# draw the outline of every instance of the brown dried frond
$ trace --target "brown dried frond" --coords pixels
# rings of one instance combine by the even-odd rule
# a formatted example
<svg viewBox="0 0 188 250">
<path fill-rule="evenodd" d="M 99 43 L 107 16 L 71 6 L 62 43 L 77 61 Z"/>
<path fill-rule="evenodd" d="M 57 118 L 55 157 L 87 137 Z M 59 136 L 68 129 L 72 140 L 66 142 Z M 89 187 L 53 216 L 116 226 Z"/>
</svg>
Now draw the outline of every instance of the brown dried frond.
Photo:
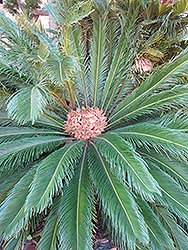
<svg viewBox="0 0 188 250">
<path fill-rule="evenodd" d="M 107 124 L 106 119 L 108 119 L 104 116 L 103 111 L 96 107 L 95 108 L 87 106 L 88 107 L 77 108 L 76 111 L 72 110 L 67 114 L 67 121 L 65 121 L 65 126 L 64 130 L 69 134 L 70 134 L 79 140 L 87 140 L 97 136 L 101 134 L 104 130 L 105 129 Z"/>
</svg>

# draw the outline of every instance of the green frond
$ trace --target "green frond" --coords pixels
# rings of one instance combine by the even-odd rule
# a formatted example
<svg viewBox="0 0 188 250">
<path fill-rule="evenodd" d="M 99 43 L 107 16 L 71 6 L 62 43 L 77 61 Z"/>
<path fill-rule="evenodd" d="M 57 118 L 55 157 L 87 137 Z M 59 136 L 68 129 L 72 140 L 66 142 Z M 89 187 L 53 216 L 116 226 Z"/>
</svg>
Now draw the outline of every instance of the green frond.
<svg viewBox="0 0 188 250">
<path fill-rule="evenodd" d="M 46 84 L 49 84 L 49 81 L 53 87 L 53 85 L 59 87 L 60 87 L 59 90 L 62 94 L 62 98 L 65 103 L 65 100 L 69 101 L 74 107 L 75 97 L 76 99 L 75 92 L 75 84 L 73 80 L 75 73 L 79 68 L 78 63 L 74 56 L 70 55 L 64 55 L 59 52 L 58 56 L 57 57 L 52 54 L 46 61 L 43 65 L 42 74 L 44 77 L 44 83 L 46 80 Z"/>
<path fill-rule="evenodd" d="M 150 250 L 149 246 L 145 246 L 140 242 L 137 241 L 135 245 L 136 246 L 136 250 Z"/>
<path fill-rule="evenodd" d="M 70 55 L 71 56 L 65 56 L 59 55 L 58 61 L 56 58 L 53 58 L 51 57 L 47 59 L 43 66 L 43 74 L 47 74 L 46 75 L 48 82 L 50 78 L 51 82 L 51 83 L 65 88 L 66 84 L 65 80 L 66 81 L 69 80 L 70 75 L 70 71 L 74 72 L 77 67 L 78 69 L 78 64 L 74 57 Z"/>
<path fill-rule="evenodd" d="M 56 3 L 58 7 L 59 8 L 54 8 L 53 4 L 46 5 L 47 10 L 51 13 L 54 18 L 58 23 L 59 24 L 63 25 L 70 26 L 76 23 L 77 23 L 84 18 L 85 18 L 91 14 L 94 10 L 92 1 L 78 1 L 77 3 L 73 4 L 72 5 L 70 1 L 69 3 L 65 1 L 57 1 Z"/>
<path fill-rule="evenodd" d="M 71 37 L 69 38 L 71 42 L 70 45 L 70 49 L 74 52 L 72 52 L 78 62 L 78 69 L 75 73 L 77 88 L 79 91 L 79 93 L 81 101 L 85 101 L 84 102 L 87 107 L 88 103 L 87 99 L 89 95 L 87 90 L 86 81 L 86 77 L 84 73 L 85 70 L 84 69 L 83 50 L 79 43 L 80 43 L 80 40 L 81 30 L 76 26 L 72 27 L 70 27 L 69 30 L 68 35 Z"/>
<path fill-rule="evenodd" d="M 34 164 L 29 164 L 23 167 L 24 166 L 19 166 L 15 169 L 12 171 L 9 170 L 1 172 L 1 176 L 0 191 L 0 204 L 5 199 L 8 193 L 14 186 L 33 166 L 34 165 L 35 165 L 39 162 L 35 162 Z"/>
<path fill-rule="evenodd" d="M 117 233 L 122 236 L 122 240 L 127 243 L 130 249 L 135 249 L 136 237 L 142 242 L 146 244 L 148 241 L 148 232 L 139 208 L 131 192 L 127 186 L 123 182 L 119 181 L 117 177 L 111 172 L 109 165 L 99 152 L 96 146 L 92 142 L 92 146 L 90 146 L 88 155 L 89 165 L 90 170 L 97 193 L 102 204 L 102 208 L 107 217 L 109 217 L 112 223 L 112 227 L 115 228 Z"/>
<path fill-rule="evenodd" d="M 11 238 L 5 245 L 3 249 L 6 250 L 19 250 L 20 248 L 21 243 L 23 245 L 24 234 L 23 229 L 22 231 L 18 237 L 16 238 Z"/>
<path fill-rule="evenodd" d="M 118 136 L 114 134 L 107 133 L 104 135 L 100 136 L 95 139 L 97 148 L 100 150 L 101 154 L 105 156 L 106 160 L 108 161 L 111 166 L 113 170 L 117 175 L 121 179 L 128 182 L 130 187 L 132 187 L 144 197 L 149 200 L 153 200 L 153 193 L 160 193 L 158 186 L 158 184 L 149 172 L 146 162 L 136 153 L 131 145 L 124 140 Z M 128 175 L 128 177 L 125 176 Z"/>
<path fill-rule="evenodd" d="M 43 250 L 87 250 L 92 248 L 96 201 L 103 225 L 119 250 L 187 250 L 188 243 L 187 234 L 178 224 L 188 227 L 188 117 L 188 89 L 187 85 L 188 73 L 188 53 L 185 30 L 188 14 L 183 12 L 187 7 L 187 0 L 178 0 L 172 5 L 164 4 L 158 0 L 111 1 L 105 0 L 58 0 L 45 6 L 56 23 L 55 29 L 47 32 L 42 28 L 37 28 L 34 22 L 29 24 L 29 20 L 16 24 L 0 12 L 0 174 L 0 234 L 6 250 L 18 250 L 23 247 L 28 234 L 32 235 L 36 225 L 45 217 L 46 221 L 40 241 L 37 248 Z M 108 124 L 102 134 L 87 141 L 69 137 L 65 131 L 68 111 L 83 107 L 97 107 L 104 112 Z M 4 112 L 6 99 L 9 118 Z M 97 125 L 93 124 L 93 131 L 98 130 Z"/>
<path fill-rule="evenodd" d="M 175 3 L 173 7 L 174 12 L 173 13 L 172 15 L 174 16 L 184 13 L 184 12 L 187 8 L 188 7 L 188 3 L 187 0 L 180 0 L 180 1 Z"/>
<path fill-rule="evenodd" d="M 105 44 L 106 36 L 105 38 L 106 24 L 106 18 L 102 16 L 98 13 L 96 13 L 92 15 L 93 23 L 93 40 L 91 50 L 91 70 L 92 88 L 91 90 L 92 94 L 90 93 L 92 97 L 93 101 L 92 105 L 95 107 L 98 106 L 101 101 L 101 95 L 100 95 L 102 91 L 107 73 L 107 58 Z"/>
<path fill-rule="evenodd" d="M 3 127 L 5 128 L 1 128 L 0 135 L 0 143 L 13 141 L 18 139 L 26 137 L 29 139 L 35 137 L 49 136 L 50 135 L 54 136 L 55 135 L 64 137 L 63 136 L 67 134 L 62 132 L 56 131 L 54 131 L 50 129 L 40 129 L 25 127 Z"/>
<path fill-rule="evenodd" d="M 25 206 L 25 201 L 29 191 L 29 186 L 33 179 L 36 169 L 36 167 L 33 167 L 28 173 L 21 178 L 19 182 L 15 185 L 13 189 L 10 190 L 8 195 L 6 199 L 1 203 L 0 208 L 0 234 L 2 234 L 3 232 L 4 237 L 2 238 L 7 239 L 11 237 L 9 236 L 15 235 L 13 236 L 18 235 L 18 232 L 24 227 L 28 220 L 28 217 L 25 217 L 25 212 L 24 214 Z"/>
<path fill-rule="evenodd" d="M 14 85 L 23 85 L 26 83 L 31 83 L 34 79 L 34 82 L 40 70 L 36 65 L 31 63 L 31 58 L 37 55 L 36 49 L 34 45 L 36 42 L 28 34 L 12 21 L 5 16 L 2 11 L 0 14 L 0 26 L 1 44 L 0 48 L 1 54 L 1 59 L 0 68 L 2 69 L 2 73 L 4 72 L 13 84 Z M 15 82 L 18 81 L 18 83 Z"/>
<path fill-rule="evenodd" d="M 17 166 L 32 162 L 32 161 L 37 159 L 44 153 L 49 151 L 50 152 L 57 148 L 59 146 L 66 142 L 70 138 L 58 136 L 50 136 L 46 135 L 46 136 L 30 138 L 22 138 L 15 141 L 4 143 L 0 145 L 0 170 L 3 171 L 3 169 L 7 169 L 11 170 L 15 168 Z"/>
<path fill-rule="evenodd" d="M 161 168 L 164 171 L 174 178 L 174 179 L 180 183 L 182 187 L 184 187 L 188 188 L 188 166 L 187 162 L 185 162 L 177 161 L 176 159 L 172 158 L 169 159 L 169 158 L 161 154 L 157 154 L 154 150 L 152 150 L 149 152 L 145 150 L 141 149 L 140 148 L 138 152 L 144 157 L 144 158 L 148 163 L 149 167 L 151 165 L 149 164 L 154 164 Z"/>
<path fill-rule="evenodd" d="M 42 237 L 41 237 L 37 247 L 38 250 L 56 250 L 60 249 L 58 247 L 58 224 L 60 216 L 60 212 L 59 210 L 61 202 L 61 195 L 54 198 L 54 201 L 49 214 L 46 219 L 46 223 L 42 233 Z"/>
<path fill-rule="evenodd" d="M 124 121 L 128 121 L 131 119 L 137 119 L 138 116 L 149 114 L 160 111 L 162 112 L 164 109 L 164 105 L 166 109 L 169 109 L 173 107 L 174 109 L 178 109 L 178 106 L 182 106 L 187 107 L 188 91 L 188 90 L 187 86 L 183 86 L 179 85 L 169 90 L 166 90 L 159 93 L 154 93 L 149 96 L 145 99 L 141 100 L 139 100 L 139 102 L 134 104 L 134 106 L 131 106 L 129 110 L 128 109 L 124 115 L 121 114 L 119 117 L 118 122 L 123 120 Z M 108 126 L 109 127 L 116 123 L 117 122 L 110 122 Z"/>
<path fill-rule="evenodd" d="M 175 218 L 173 214 L 169 213 L 169 211 L 168 210 L 164 208 L 159 206 L 160 207 L 156 207 L 157 212 L 158 210 L 159 215 L 163 221 L 167 229 L 171 235 L 175 243 L 176 248 L 179 250 L 186 250 L 188 245 L 188 241 L 187 234 L 177 223 Z"/>
<path fill-rule="evenodd" d="M 6 53 L 2 53 L 2 51 L 0 52 L 4 55 L 1 59 L 0 57 L 0 75 L 1 83 L 2 81 L 5 85 L 19 87 L 17 88 L 24 86 L 24 84 L 28 84 L 31 80 L 31 77 L 28 75 L 24 74 L 19 68 L 13 67 L 11 60 L 6 59 L 7 57 Z"/>
<path fill-rule="evenodd" d="M 175 156 L 180 158 L 185 161 L 185 156 L 187 155 L 188 149 L 188 141 L 187 134 L 181 132 L 176 130 L 170 129 L 160 126 L 160 125 L 149 122 L 141 122 L 143 123 L 139 123 L 121 128 L 113 131 L 112 134 L 116 134 L 124 138 L 139 147 L 144 147 L 149 150 L 150 147 L 154 148 L 157 152 L 163 151 L 164 152 L 169 155 Z"/>
<path fill-rule="evenodd" d="M 68 10 L 67 14 L 66 12 L 66 17 L 65 21 L 66 25 L 71 25 L 77 23 L 81 20 L 87 17 L 94 11 L 93 6 L 93 5 L 92 1 L 78 1 L 78 3 L 74 4 L 75 5 L 69 7 Z"/>
<path fill-rule="evenodd" d="M 0 109 L 0 125 L 1 127 L 5 127 L 9 126 L 13 124 L 16 126 L 16 123 L 15 122 L 11 120 L 12 119 L 7 116 L 7 112 L 3 110 Z"/>
<path fill-rule="evenodd" d="M 108 52 L 108 57 L 109 63 L 108 70 L 112 62 L 115 51 L 117 47 L 118 42 L 120 33 L 121 33 L 121 29 L 120 20 L 116 17 L 118 16 L 114 15 L 109 17 L 111 18 L 109 20 L 108 18 L 107 28 L 107 32 L 106 36 L 107 42 L 106 44 Z"/>
<path fill-rule="evenodd" d="M 31 120 L 33 124 L 34 122 L 37 118 L 38 118 L 40 114 L 44 112 L 44 109 L 47 104 L 47 99 L 45 95 L 41 92 L 40 87 L 41 86 L 33 86 L 35 87 L 30 87 L 22 89 L 15 94 L 10 97 L 7 106 L 8 114 L 11 118 L 16 120 L 19 124 L 24 124 Z"/>
<path fill-rule="evenodd" d="M 132 25 L 131 23 L 129 28 L 122 27 L 121 32 L 121 34 L 119 38 L 117 47 L 115 50 L 106 81 L 104 86 L 102 99 L 101 100 L 100 108 L 103 109 L 105 106 L 105 112 L 107 111 L 108 107 L 111 103 L 111 102 L 114 98 L 115 94 L 117 94 L 117 90 L 119 89 L 119 85 L 121 81 L 126 79 L 126 73 L 130 66 L 130 62 L 133 56 L 135 56 L 134 51 L 132 46 L 131 48 L 131 42 L 133 42 L 131 38 L 131 31 Z M 131 18 L 134 19 L 134 16 Z"/>
<path fill-rule="evenodd" d="M 163 196 L 164 197 L 164 202 L 173 213 L 175 211 L 180 217 L 184 217 L 187 221 L 188 217 L 188 199 L 187 201 L 188 194 L 186 190 L 182 189 L 182 187 L 171 177 L 166 173 L 159 169 L 154 165 L 155 166 L 150 165 L 150 171 L 154 178 L 158 181 L 162 196 L 162 197 L 159 198 L 163 200 Z"/>
<path fill-rule="evenodd" d="M 41 117 L 39 118 L 35 121 L 35 122 L 34 126 L 38 127 L 36 126 L 47 128 L 45 127 L 49 128 L 58 130 L 58 131 L 63 129 L 64 127 L 64 119 L 61 118 L 61 117 L 54 113 L 55 112 L 45 110 L 45 112 L 39 116 Z"/>
<path fill-rule="evenodd" d="M 75 174 L 69 185 L 64 188 L 63 191 L 62 203 L 60 209 L 59 231 L 61 248 L 67 250 L 71 249 L 79 250 L 81 249 L 86 250 L 91 248 L 92 224 L 91 220 L 92 216 L 93 204 L 93 189 L 88 170 L 87 166 L 86 157 L 87 143 L 85 146 L 84 152 L 80 160 L 76 165 L 75 170 Z"/>
<path fill-rule="evenodd" d="M 61 1 L 57 0 L 56 2 L 56 6 L 52 3 L 51 3 L 47 5 L 45 3 L 45 8 L 46 8 L 49 14 L 51 14 L 58 25 L 64 23 L 65 19 L 66 14 L 67 16 L 68 7 L 67 2 L 65 0 Z"/>
<path fill-rule="evenodd" d="M 139 199 L 136 200 L 138 204 L 141 209 L 142 215 L 143 213 L 144 220 L 149 232 L 149 236 L 150 242 L 149 244 L 152 250 L 164 250 L 165 246 L 168 249 L 173 249 L 173 243 L 168 234 L 168 233 L 159 220 L 156 215 L 147 203 L 147 202 L 139 198 Z"/>
<path fill-rule="evenodd" d="M 185 74 L 187 71 L 188 58 L 188 54 L 186 50 L 185 51 L 175 58 L 174 60 L 170 62 L 159 70 L 159 71 L 154 74 L 152 74 L 137 88 L 123 101 L 119 104 L 117 108 L 113 111 L 109 119 L 111 125 L 116 122 L 121 120 L 124 115 L 129 112 L 133 106 L 136 107 L 139 103 L 141 101 L 145 98 L 150 94 L 152 90 L 157 89 L 166 85 L 168 85 L 172 86 L 175 81 L 175 85 L 176 83 L 176 77 Z"/>
<path fill-rule="evenodd" d="M 27 35 L 22 32 L 19 26 L 16 25 L 13 21 L 6 17 L 3 11 L 0 11 L 0 28 L 1 42 L 6 45 L 7 45 L 8 48 L 13 48 L 14 51 L 18 51 L 20 52 L 31 48 L 32 42 L 30 39 L 27 39 Z M 7 37 L 6 38 L 6 39 L 3 38 Z M 11 50 L 10 52 L 12 52 Z"/>
<path fill-rule="evenodd" d="M 188 125 L 187 127 L 188 121 L 188 115 L 184 109 L 183 108 L 179 108 L 178 111 L 174 110 L 168 114 L 169 113 L 163 115 L 160 120 L 160 124 L 165 127 L 172 129 L 174 129 L 178 130 L 182 132 L 187 132 L 188 130 Z"/>
<path fill-rule="evenodd" d="M 58 193 L 63 186 L 64 182 L 68 182 L 72 178 L 74 171 L 74 166 L 73 168 L 74 162 L 78 160 L 80 152 L 82 151 L 83 141 L 75 141 L 70 143 L 69 143 L 52 153 L 44 159 L 38 167 L 37 171 L 34 178 L 30 188 L 30 192 L 27 198 L 26 208 L 26 212 L 32 216 L 35 212 L 40 212 L 44 210 L 44 208 L 52 204 L 52 199 L 54 195 Z"/>
<path fill-rule="evenodd" d="M 40 32 L 36 30 L 34 31 L 33 32 L 33 33 L 45 47 L 48 48 L 48 52 L 50 52 L 56 60 L 59 59 L 60 55 L 60 52 L 58 48 L 54 42 L 54 40 L 49 37 L 44 31 Z M 48 58 L 47 56 L 46 61 Z"/>
</svg>

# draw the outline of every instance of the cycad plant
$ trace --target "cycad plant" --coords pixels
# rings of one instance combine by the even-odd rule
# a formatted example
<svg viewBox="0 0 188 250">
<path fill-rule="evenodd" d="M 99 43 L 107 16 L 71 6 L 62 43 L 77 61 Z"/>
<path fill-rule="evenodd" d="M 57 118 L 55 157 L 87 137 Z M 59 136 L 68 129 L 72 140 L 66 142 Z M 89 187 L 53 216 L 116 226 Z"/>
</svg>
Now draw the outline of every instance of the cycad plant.
<svg viewBox="0 0 188 250">
<path fill-rule="evenodd" d="M 159 1 L 138 1 L 96 1 L 92 2 L 56 1 L 56 4 L 46 7 L 56 20 L 58 26 L 55 36 L 48 35 L 40 28 L 25 29 L 14 24 L 1 13 L 0 18 L 1 45 L 0 52 L 1 85 L 9 97 L 7 103 L 7 113 L 2 109 L 0 114 L 0 173 L 1 177 L 0 190 L 0 232 L 6 250 L 20 249 L 35 224 L 45 217 L 46 221 L 37 249 L 42 250 L 62 249 L 67 250 L 92 249 L 92 235 L 95 229 L 94 224 L 96 217 L 96 204 L 98 205 L 104 225 L 119 249 L 177 249 L 186 250 L 188 245 L 187 233 L 177 223 L 177 218 L 182 224 L 187 225 L 188 215 L 188 117 L 187 113 L 188 99 L 187 73 L 188 69 L 188 52 L 183 41 L 169 43 L 162 52 L 164 56 L 159 59 L 150 72 L 138 73 L 135 69 L 135 61 L 141 53 L 155 52 L 170 34 L 172 27 L 181 39 L 185 18 L 170 7 L 164 12 L 176 25 L 172 26 L 168 19 L 165 24 Z M 175 57 L 175 53 L 167 53 L 172 47 L 181 48 L 181 52 Z M 153 3 L 158 12 L 158 16 L 149 15 Z M 151 23 L 157 23 L 161 29 L 161 35 Z M 185 10 L 186 5 L 185 1 L 180 1 Z"/>
</svg>

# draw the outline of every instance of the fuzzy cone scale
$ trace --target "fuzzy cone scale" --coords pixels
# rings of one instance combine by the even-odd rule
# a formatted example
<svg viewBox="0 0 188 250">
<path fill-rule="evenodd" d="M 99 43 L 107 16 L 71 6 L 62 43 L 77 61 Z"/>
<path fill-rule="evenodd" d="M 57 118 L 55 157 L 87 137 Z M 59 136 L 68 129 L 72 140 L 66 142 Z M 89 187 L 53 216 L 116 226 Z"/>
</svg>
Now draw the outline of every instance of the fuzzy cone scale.
<svg viewBox="0 0 188 250">
<path fill-rule="evenodd" d="M 96 107 L 95 108 L 87 106 L 88 107 L 77 108 L 76 111 L 72 110 L 67 114 L 67 121 L 65 121 L 65 129 L 64 127 L 65 132 L 66 132 L 74 137 L 79 140 L 87 140 L 97 136 L 101 134 L 105 129 L 107 124 L 106 119 L 108 119 L 104 116 L 103 111 Z"/>
</svg>

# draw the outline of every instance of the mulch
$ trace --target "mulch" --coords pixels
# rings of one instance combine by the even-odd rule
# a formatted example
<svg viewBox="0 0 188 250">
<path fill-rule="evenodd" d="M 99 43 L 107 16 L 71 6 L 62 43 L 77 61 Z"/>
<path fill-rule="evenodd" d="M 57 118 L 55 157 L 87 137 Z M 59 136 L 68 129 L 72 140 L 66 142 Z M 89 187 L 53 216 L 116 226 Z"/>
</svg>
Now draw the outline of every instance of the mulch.
<svg viewBox="0 0 188 250">
<path fill-rule="evenodd" d="M 98 217 L 98 221 L 94 223 L 95 228 L 95 232 L 93 242 L 93 250 L 117 250 L 117 249 L 114 244 L 110 238 L 108 234 L 103 227 L 101 222 L 100 215 Z"/>
</svg>

